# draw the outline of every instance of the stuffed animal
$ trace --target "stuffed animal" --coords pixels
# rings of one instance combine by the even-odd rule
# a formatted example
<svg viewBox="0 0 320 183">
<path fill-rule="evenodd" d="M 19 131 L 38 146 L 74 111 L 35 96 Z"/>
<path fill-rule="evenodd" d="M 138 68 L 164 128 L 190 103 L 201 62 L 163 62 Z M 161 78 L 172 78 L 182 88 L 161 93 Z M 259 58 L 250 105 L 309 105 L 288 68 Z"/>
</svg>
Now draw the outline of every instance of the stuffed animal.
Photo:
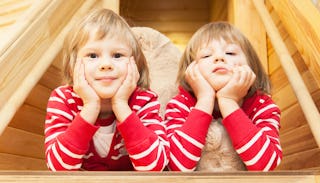
<svg viewBox="0 0 320 183">
<path fill-rule="evenodd" d="M 178 68 L 178 63 L 181 56 L 181 52 L 170 40 L 170 39 L 161 33 L 154 29 L 146 27 L 133 27 L 132 29 L 138 41 L 147 60 L 149 68 L 151 84 L 151 89 L 157 93 L 159 97 L 159 101 L 161 105 L 160 113 L 163 117 L 165 111 L 165 107 L 167 103 L 173 96 L 177 94 L 177 87 L 176 80 Z"/>
<path fill-rule="evenodd" d="M 207 135 L 206 140 L 205 146 L 203 148 L 200 160 L 197 166 L 197 171 L 223 172 L 228 171 L 233 171 L 246 170 L 245 166 L 232 145 L 230 138 L 224 127 L 221 123 L 221 119 L 219 119 L 211 122 Z"/>
</svg>

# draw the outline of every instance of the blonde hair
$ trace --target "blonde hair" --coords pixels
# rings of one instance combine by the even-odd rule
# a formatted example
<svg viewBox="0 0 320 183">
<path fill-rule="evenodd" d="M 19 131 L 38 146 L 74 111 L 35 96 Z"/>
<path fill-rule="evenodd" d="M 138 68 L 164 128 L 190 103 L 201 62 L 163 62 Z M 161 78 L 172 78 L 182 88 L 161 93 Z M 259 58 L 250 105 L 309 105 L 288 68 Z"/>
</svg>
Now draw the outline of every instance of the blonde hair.
<svg viewBox="0 0 320 183">
<path fill-rule="evenodd" d="M 139 71 L 140 77 L 137 84 L 140 88 L 145 89 L 149 89 L 150 82 L 149 77 L 149 72 L 147 64 L 146 59 L 130 27 L 127 23 L 123 18 L 112 11 L 107 9 L 95 9 L 82 19 L 74 25 L 67 35 L 64 42 L 63 53 L 63 79 L 66 84 L 73 85 L 73 76 L 74 68 L 77 57 L 77 53 L 80 48 L 88 41 L 91 31 L 95 31 L 95 39 L 100 40 L 106 37 L 109 38 L 116 38 L 121 40 L 125 42 L 132 47 L 132 55 L 134 58 Z"/>
<path fill-rule="evenodd" d="M 226 42 L 238 44 L 241 48 L 245 55 L 249 66 L 253 71 L 256 75 L 256 79 L 249 91 L 246 97 L 250 96 L 258 90 L 268 94 L 270 93 L 270 81 L 261 64 L 261 62 L 257 54 L 249 41 L 240 31 L 230 24 L 226 22 L 213 22 L 203 26 L 198 30 L 194 34 L 188 43 L 182 56 L 180 60 L 177 81 L 182 87 L 191 92 L 192 92 L 192 89 L 185 79 L 185 72 L 190 63 L 195 60 L 197 52 L 203 44 L 208 44 L 212 40 L 218 40 L 222 38 Z"/>
</svg>

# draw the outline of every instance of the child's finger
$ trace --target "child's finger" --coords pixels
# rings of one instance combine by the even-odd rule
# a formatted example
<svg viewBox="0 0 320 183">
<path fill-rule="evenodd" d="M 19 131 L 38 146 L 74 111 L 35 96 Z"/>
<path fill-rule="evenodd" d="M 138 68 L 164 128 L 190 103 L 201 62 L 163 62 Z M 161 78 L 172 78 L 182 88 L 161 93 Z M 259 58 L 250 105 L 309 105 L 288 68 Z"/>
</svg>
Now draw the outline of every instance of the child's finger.
<svg viewBox="0 0 320 183">
<path fill-rule="evenodd" d="M 253 83 L 255 79 L 255 75 L 251 68 L 249 66 L 245 65 L 244 67 L 243 65 L 243 69 L 246 74 L 245 79 L 246 85 L 251 86 Z"/>
<path fill-rule="evenodd" d="M 133 77 L 136 83 L 139 79 L 140 77 L 140 76 L 137 66 L 135 62 L 135 60 L 133 56 L 131 57 L 130 58 L 131 67 L 133 72 Z"/>
<path fill-rule="evenodd" d="M 196 64 L 194 63 L 196 62 L 190 62 L 192 63 L 188 66 L 187 71 L 188 75 L 190 78 L 190 79 L 194 80 L 195 78 L 195 74 L 194 69 Z"/>
<path fill-rule="evenodd" d="M 80 80 L 79 79 L 81 78 L 79 78 L 81 74 L 80 75 L 81 69 L 81 65 L 82 61 L 79 57 L 76 61 L 73 73 L 73 81 L 74 85 L 78 85 Z"/>
<path fill-rule="evenodd" d="M 233 73 L 231 79 L 232 80 L 236 82 L 237 83 L 241 82 L 240 81 L 241 76 L 241 72 L 239 67 L 234 67 L 233 69 Z"/>
<path fill-rule="evenodd" d="M 239 69 L 239 83 L 242 85 L 246 84 L 246 82 L 248 78 L 248 73 L 244 67 L 238 67 Z"/>
</svg>

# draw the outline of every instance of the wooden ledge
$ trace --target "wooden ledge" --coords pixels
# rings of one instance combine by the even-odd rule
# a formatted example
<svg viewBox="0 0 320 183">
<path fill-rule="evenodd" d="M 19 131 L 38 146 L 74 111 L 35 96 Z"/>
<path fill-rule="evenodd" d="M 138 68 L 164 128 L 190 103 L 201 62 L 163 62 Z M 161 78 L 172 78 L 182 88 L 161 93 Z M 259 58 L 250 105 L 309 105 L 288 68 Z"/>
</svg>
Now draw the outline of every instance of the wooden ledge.
<svg viewBox="0 0 320 183">
<path fill-rule="evenodd" d="M 157 183 L 163 182 L 168 183 L 194 183 L 221 182 L 226 183 L 233 182 L 258 183 L 290 182 L 313 183 L 320 183 L 320 171 L 294 171 L 280 172 L 276 171 L 272 172 L 226 172 L 220 173 L 198 172 L 185 173 L 177 172 L 60 172 L 38 171 L 0 171 L 0 182 L 22 182 L 27 183 L 31 182 L 60 183 L 66 182 L 71 183 L 84 183 L 88 182 L 93 183 L 140 183 L 144 182 Z"/>
</svg>

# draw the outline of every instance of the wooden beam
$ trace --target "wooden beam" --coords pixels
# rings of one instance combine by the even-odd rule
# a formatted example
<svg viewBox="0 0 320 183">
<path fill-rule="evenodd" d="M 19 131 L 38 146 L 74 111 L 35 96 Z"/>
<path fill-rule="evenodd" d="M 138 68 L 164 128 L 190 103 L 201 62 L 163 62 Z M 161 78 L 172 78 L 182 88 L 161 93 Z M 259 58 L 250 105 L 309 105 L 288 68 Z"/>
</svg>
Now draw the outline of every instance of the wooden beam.
<svg viewBox="0 0 320 183">
<path fill-rule="evenodd" d="M 103 2 L 102 7 L 107 9 L 111 9 L 113 11 L 118 14 L 120 13 L 120 0 L 103 0 Z"/>
<path fill-rule="evenodd" d="M 25 104 L 21 106 L 21 107 L 17 112 L 13 119 L 11 121 L 9 125 L 10 127 L 26 131 L 32 133 L 40 135 L 44 135 L 44 127 L 46 112 L 46 110 L 40 109 L 37 108 L 26 104 Z M 13 137 L 11 138 L 15 138 L 17 137 Z"/>
<path fill-rule="evenodd" d="M 306 123 L 304 126 L 298 127 L 293 130 L 286 133 L 282 133 L 280 136 L 281 142 L 281 144 L 283 148 L 283 155 L 284 157 L 290 155 L 307 151 L 307 150 L 318 149 L 309 127 Z M 300 164 L 303 162 L 297 162 L 293 163 L 296 164 Z M 305 159 L 301 157 L 301 161 L 305 161 Z M 314 166 L 317 167 L 319 166 Z"/>
<path fill-rule="evenodd" d="M 134 20 L 135 22 L 142 21 L 190 21 L 188 22 L 195 21 L 208 21 L 208 12 L 200 9 L 201 10 L 193 9 L 183 9 L 179 10 L 173 9 L 169 9 L 164 12 L 164 10 L 150 10 L 148 9 L 144 10 L 140 10 L 134 11 L 134 8 L 132 11 L 128 12 L 123 12 L 125 16 L 129 18 Z"/>
<path fill-rule="evenodd" d="M 286 156 L 283 157 L 282 161 L 278 167 L 278 169 L 283 170 L 298 170 L 302 169 L 307 170 L 308 168 L 319 167 L 320 162 L 320 158 L 319 153 L 320 155 L 320 150 L 318 147 L 317 149 L 313 149 Z M 316 183 L 319 183 L 320 179 L 320 176 L 318 176 L 318 177 Z M 300 182 L 296 180 L 292 182 Z M 301 181 L 301 183 L 303 182 L 304 183 L 304 181 Z"/>
<path fill-rule="evenodd" d="M 320 147 L 320 135 L 319 131 L 320 127 L 320 115 L 318 110 L 305 84 L 300 75 L 298 70 L 295 65 L 293 60 L 286 47 L 278 31 L 276 26 L 273 21 L 263 1 L 264 0 L 254 0 L 254 4 L 265 26 L 271 41 L 276 51 L 282 66 L 285 72 L 297 98 L 302 109 L 305 115 L 314 137 L 317 143 L 318 147 Z"/>
<path fill-rule="evenodd" d="M 209 14 L 210 22 L 217 21 L 227 21 L 228 19 L 228 11 L 225 10 L 228 8 L 228 0 L 219 1 L 217 0 L 210 0 L 209 3 Z"/>
<path fill-rule="evenodd" d="M 44 159 L 33 158 L 29 157 L 16 155 L 4 153 L 0 153 L 0 170 L 3 171 L 7 170 L 23 171 L 30 170 L 35 171 L 44 170 L 48 170 L 46 163 Z M 0 182 L 2 182 L 2 181 L 0 177 Z"/>
<path fill-rule="evenodd" d="M 28 157 L 36 158 L 40 159 L 44 159 L 45 155 L 44 144 L 44 137 L 43 135 L 39 135 L 10 127 L 7 127 L 5 131 L 1 134 L 0 139 L 0 152 L 9 154 L 23 156 L 27 158 Z"/>
<path fill-rule="evenodd" d="M 87 172 L 74 171 L 72 172 L 60 172 L 38 171 L 2 171 L 0 174 L 0 182 L 13 182 L 11 183 L 19 182 L 30 183 L 39 182 L 54 183 L 58 182 L 63 183 L 88 183 L 86 182 L 95 183 L 137 183 L 146 182 L 159 183 L 163 182 L 170 183 L 206 183 L 210 182 L 227 183 L 232 183 L 236 182 L 241 183 L 269 183 L 292 182 L 315 183 L 319 182 L 319 172 L 313 171 L 302 171 L 280 172 L 223 172 L 219 173 L 209 172 L 193 172 L 189 173 L 175 172 Z"/>
<path fill-rule="evenodd" d="M 251 0 L 229 0 L 228 3 L 228 21 L 236 26 L 249 40 L 256 51 L 259 57 L 266 72 L 268 73 L 267 52 L 266 32 L 263 24 Z"/>
<path fill-rule="evenodd" d="M 181 21 L 183 22 L 177 21 L 179 22 L 173 21 L 140 21 L 136 22 L 133 22 L 136 24 L 132 26 L 140 26 L 153 28 L 162 33 L 169 32 L 182 32 L 187 30 L 189 32 L 194 32 L 202 26 L 207 23 L 209 22 L 205 21 L 199 21 L 195 22 L 189 21 Z"/>
<path fill-rule="evenodd" d="M 318 86 L 320 86 L 320 54 L 319 50 L 320 46 L 320 14 L 318 9 L 313 5 L 311 0 L 307 1 L 295 0 L 269 0 L 272 6 L 277 13 L 281 21 L 285 27 L 291 38 L 307 64 L 310 70 L 317 79 Z"/>
<path fill-rule="evenodd" d="M 32 7 L 29 18 L 18 21 L 14 28 L 17 29 L 9 41 L 5 43 L 2 48 L 0 44 L 0 131 L 0 135 L 16 112 L 23 103 L 29 93 L 37 83 L 55 58 L 59 53 L 62 47 L 64 38 L 66 34 L 70 29 L 73 23 L 72 19 L 76 18 L 91 9 L 95 2 L 94 0 L 82 2 L 83 4 L 78 1 L 61 1 L 39 1 L 40 5 L 36 4 L 36 7 Z"/>
</svg>

